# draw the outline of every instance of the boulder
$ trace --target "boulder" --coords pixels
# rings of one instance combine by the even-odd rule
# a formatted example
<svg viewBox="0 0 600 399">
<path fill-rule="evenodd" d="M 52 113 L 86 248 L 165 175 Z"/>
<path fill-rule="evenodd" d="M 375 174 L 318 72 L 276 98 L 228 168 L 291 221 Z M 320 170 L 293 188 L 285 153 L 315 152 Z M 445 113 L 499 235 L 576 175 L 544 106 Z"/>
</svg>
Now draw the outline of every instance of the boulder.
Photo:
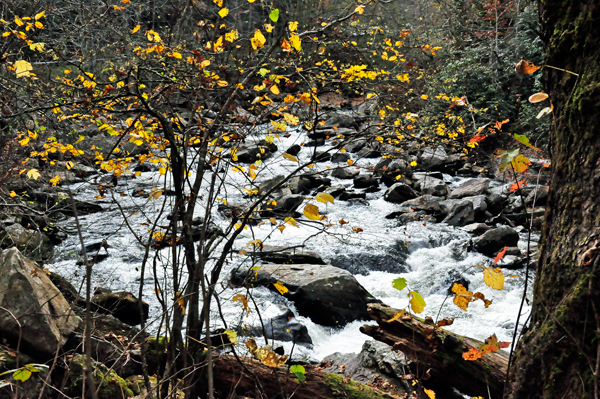
<svg viewBox="0 0 600 399">
<path fill-rule="evenodd" d="M 266 319 L 263 319 L 265 331 L 262 330 L 262 327 L 251 327 L 247 330 L 245 329 L 239 332 L 247 335 L 251 335 L 259 337 L 266 335 L 267 338 L 282 341 L 306 344 L 312 345 L 313 343 L 306 327 L 297 321 L 293 312 L 287 307 L 281 306 L 283 313 L 275 317 Z"/>
<path fill-rule="evenodd" d="M 443 147 L 439 146 L 433 148 L 426 148 L 419 156 L 419 166 L 426 170 L 430 170 L 442 165 L 447 161 L 448 157 L 446 152 Z"/>
<path fill-rule="evenodd" d="M 331 175 L 333 177 L 341 179 L 353 179 L 357 176 L 359 175 L 359 170 L 355 168 L 349 169 L 351 168 L 344 167 L 346 168 L 338 168 L 334 169 Z"/>
<path fill-rule="evenodd" d="M 133 392 L 128 388 L 127 381 L 118 375 L 114 370 L 99 362 L 92 361 L 93 376 L 94 382 L 97 388 L 97 393 L 98 399 L 125 399 L 134 396 Z M 65 390 L 67 394 L 72 397 L 82 397 L 82 390 L 84 385 L 83 378 L 83 370 L 85 366 L 85 357 L 81 354 L 75 354 L 68 366 L 69 373 L 67 386 Z"/>
<path fill-rule="evenodd" d="M 289 290 L 282 295 L 294 303 L 300 315 L 311 318 L 313 322 L 326 326 L 337 327 L 358 320 L 368 320 L 367 303 L 380 302 L 366 291 L 356 280 L 350 272 L 328 265 L 312 265 L 308 264 L 290 265 L 262 264 L 258 271 L 252 270 L 238 270 L 233 272 L 231 278 L 232 284 L 239 286 L 246 284 L 266 286 L 275 291 L 274 283 L 281 282 Z"/>
<path fill-rule="evenodd" d="M 52 257 L 53 253 L 53 246 L 48 237 L 39 231 L 27 229 L 19 224 L 12 224 L 4 228 L 4 232 L 0 232 L 0 245 L 4 248 L 15 246 L 27 256 L 36 261 L 43 261 Z"/>
<path fill-rule="evenodd" d="M 289 180 L 288 186 L 293 194 L 309 194 L 314 187 L 310 179 L 303 177 L 297 176 L 299 177 L 294 177 Z"/>
<path fill-rule="evenodd" d="M 351 378 L 356 381 L 369 384 L 377 380 L 382 380 L 393 386 L 397 390 L 404 391 L 407 387 L 405 377 L 410 368 L 411 362 L 405 355 L 400 352 L 393 350 L 392 347 L 382 342 L 373 340 L 369 340 L 364 343 L 361 351 L 358 355 L 353 353 L 345 354 L 337 352 L 327 356 L 323 360 L 320 365 L 325 372 L 337 373 Z"/>
<path fill-rule="evenodd" d="M 354 187 L 359 189 L 362 188 L 368 188 L 374 186 L 378 186 L 379 184 L 378 179 L 372 175 L 360 175 L 355 178 L 354 179 L 353 184 L 354 182 Z"/>
<path fill-rule="evenodd" d="M 140 313 L 140 300 L 135 297 L 131 292 L 124 292 L 108 293 L 100 293 L 95 295 L 90 299 L 96 311 L 103 313 L 111 314 L 118 319 L 123 322 L 130 325 L 137 325 L 142 323 L 142 316 Z M 148 319 L 149 306 L 146 302 L 142 301 L 143 315 L 143 320 Z"/>
<path fill-rule="evenodd" d="M 258 193 L 259 197 L 267 193 L 268 192 L 283 181 L 285 180 L 285 176 L 283 175 L 278 175 L 274 177 L 259 184 Z"/>
<path fill-rule="evenodd" d="M 389 202 L 402 203 L 408 200 L 416 198 L 418 196 L 415 192 L 411 187 L 404 183 L 396 183 L 390 187 L 386 192 L 384 196 L 384 199 Z"/>
<path fill-rule="evenodd" d="M 351 159 L 350 155 L 347 153 L 343 153 L 339 152 L 334 154 L 333 154 L 331 158 L 331 162 L 338 163 L 345 163 L 350 159 Z"/>
<path fill-rule="evenodd" d="M 484 223 L 473 223 L 467 225 L 463 227 L 463 230 L 467 232 L 477 236 L 481 235 L 487 231 L 491 229 L 489 226 Z"/>
<path fill-rule="evenodd" d="M 366 199 L 366 193 L 362 192 L 355 192 L 352 190 L 344 190 L 344 191 L 340 193 L 338 197 L 340 199 L 338 200 L 346 201 L 356 199 Z"/>
<path fill-rule="evenodd" d="M 440 205 L 442 201 L 442 198 L 436 196 L 430 195 L 424 195 L 419 197 L 406 201 L 400 204 L 401 207 L 410 209 L 416 211 L 423 211 L 432 214 L 439 214 L 443 212 Z M 447 214 L 447 212 L 444 213 Z"/>
<path fill-rule="evenodd" d="M 253 163 L 258 160 L 264 160 L 271 156 L 277 150 L 277 146 L 272 143 L 268 143 L 263 140 L 257 143 L 250 143 L 244 144 L 238 147 L 236 153 L 237 159 L 238 160 L 234 162 L 245 163 Z"/>
<path fill-rule="evenodd" d="M 536 206 L 541 206 L 545 205 L 547 200 L 548 194 L 548 187 L 540 187 L 533 190 L 526 196 L 525 203 L 528 207 L 534 205 L 534 200 Z"/>
<path fill-rule="evenodd" d="M 300 145 L 296 144 L 290 146 L 285 152 L 293 156 L 297 156 L 299 152 L 300 152 L 302 147 Z"/>
<path fill-rule="evenodd" d="M 474 248 L 481 253 L 488 256 L 493 256 L 500 250 L 506 246 L 511 247 L 517 246 L 519 239 L 519 234 L 513 229 L 507 226 L 503 226 L 501 227 L 492 229 L 487 231 L 478 238 L 474 243 Z"/>
<path fill-rule="evenodd" d="M 320 264 L 324 265 L 325 263 L 319 254 L 315 252 L 306 250 L 302 248 L 292 248 L 277 246 L 263 245 L 258 252 L 249 252 L 250 256 L 258 258 L 265 262 L 281 264 Z"/>
<path fill-rule="evenodd" d="M 0 336 L 15 341 L 21 336 L 21 351 L 36 353 L 37 357 L 48 357 L 53 356 L 57 349 L 63 346 L 71 334 L 81 324 L 81 319 L 74 314 L 70 306 L 61 293 L 54 285 L 43 270 L 30 260 L 26 258 L 14 247 L 0 252 L 0 306 L 9 311 L 0 311 Z M 16 322 L 13 317 L 18 318 L 21 328 Z"/>
<path fill-rule="evenodd" d="M 277 200 L 277 204 L 274 209 L 274 212 L 281 214 L 289 214 L 295 212 L 298 207 L 303 203 L 304 199 L 303 195 L 297 194 L 288 195 L 281 198 Z"/>
<path fill-rule="evenodd" d="M 450 225 L 457 226 L 463 226 L 470 223 L 473 223 L 475 219 L 475 213 L 473 207 L 473 202 L 466 200 L 462 200 L 453 206 L 446 217 L 442 222 Z"/>
<path fill-rule="evenodd" d="M 416 185 L 417 189 L 421 192 L 422 196 L 427 194 L 442 197 L 448 196 L 449 190 L 446 184 L 443 180 L 427 176 L 417 182 Z"/>
<path fill-rule="evenodd" d="M 465 181 L 459 185 L 456 189 L 452 190 L 448 198 L 461 198 L 465 197 L 481 195 L 486 193 L 489 187 L 490 180 L 487 178 L 474 178 Z"/>
<path fill-rule="evenodd" d="M 372 271 L 383 271 L 391 273 L 407 273 L 408 269 L 405 263 L 407 256 L 404 252 L 396 251 L 394 247 L 390 250 L 383 253 L 369 253 L 365 252 L 357 253 L 347 253 L 339 254 L 331 258 L 331 265 L 348 271 L 353 274 L 368 275 Z"/>
</svg>

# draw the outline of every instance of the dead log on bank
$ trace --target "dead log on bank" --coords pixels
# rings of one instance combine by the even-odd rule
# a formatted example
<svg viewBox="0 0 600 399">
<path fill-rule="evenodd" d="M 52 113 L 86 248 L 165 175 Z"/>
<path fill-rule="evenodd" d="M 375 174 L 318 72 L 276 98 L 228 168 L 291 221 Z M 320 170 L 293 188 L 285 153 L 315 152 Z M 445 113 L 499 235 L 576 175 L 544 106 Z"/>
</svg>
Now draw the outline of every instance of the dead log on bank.
<svg viewBox="0 0 600 399">
<path fill-rule="evenodd" d="M 379 326 L 365 325 L 360 328 L 361 332 L 389 345 L 402 352 L 412 360 L 422 366 L 423 372 L 428 374 L 442 384 L 454 387 L 463 393 L 468 395 L 496 399 L 502 398 L 505 378 L 508 362 L 508 355 L 503 351 L 499 351 L 483 354 L 482 358 L 472 361 L 465 360 L 462 355 L 471 349 L 481 347 L 484 343 L 480 341 L 448 332 L 423 321 L 408 313 L 393 321 L 387 322 L 400 311 L 382 304 L 368 304 L 368 311 L 373 319 L 377 322 Z"/>
<path fill-rule="evenodd" d="M 269 399 L 282 399 L 292 397 L 296 399 L 315 399 L 319 398 L 338 399 L 346 398 L 363 399 L 393 399 L 393 397 L 380 391 L 335 374 L 327 373 L 319 370 L 312 366 L 306 366 L 306 381 L 299 383 L 295 381 L 294 375 L 289 372 L 287 367 L 271 368 L 251 358 L 243 358 L 243 366 L 232 356 L 222 355 L 214 357 L 214 383 L 216 391 L 215 397 L 228 398 L 241 396 L 246 398 Z M 407 397 L 401 393 L 394 393 L 401 397 Z"/>
</svg>

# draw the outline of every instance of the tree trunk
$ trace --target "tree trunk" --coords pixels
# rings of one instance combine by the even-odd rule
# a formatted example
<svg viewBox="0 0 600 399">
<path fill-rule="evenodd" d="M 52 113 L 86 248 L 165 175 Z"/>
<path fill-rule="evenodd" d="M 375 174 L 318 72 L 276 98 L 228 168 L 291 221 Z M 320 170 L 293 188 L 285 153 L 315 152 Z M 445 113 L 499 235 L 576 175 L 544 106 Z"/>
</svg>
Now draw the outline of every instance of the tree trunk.
<svg viewBox="0 0 600 399">
<path fill-rule="evenodd" d="M 468 361 L 463 358 L 463 354 L 471 349 L 478 349 L 485 343 L 471 338 L 457 335 L 435 327 L 433 323 L 425 322 L 406 312 L 400 319 L 389 322 L 399 310 L 380 304 L 368 304 L 368 310 L 373 320 L 377 321 L 378 326 L 365 325 L 360 328 L 361 332 L 389 345 L 395 350 L 400 350 L 414 362 L 418 364 L 422 372 L 416 372 L 418 379 L 425 379 L 427 373 L 431 378 L 432 383 L 455 387 L 463 393 L 473 396 L 481 396 L 493 399 L 502 398 L 508 360 L 508 355 L 503 351 L 484 354 L 481 358 L 473 361 Z"/>
<path fill-rule="evenodd" d="M 548 67 L 544 68 L 545 89 L 554 108 L 552 176 L 542 237 L 542 249 L 535 285 L 535 292 L 530 327 L 519 344 L 515 361 L 511 369 L 513 376 L 507 398 L 598 398 L 598 372 L 600 365 L 600 301 L 600 284 L 598 280 L 600 225 L 600 0 L 571 1 L 546 0 L 540 2 L 541 19 L 546 50 L 546 65 L 574 72 L 579 76 Z"/>
</svg>

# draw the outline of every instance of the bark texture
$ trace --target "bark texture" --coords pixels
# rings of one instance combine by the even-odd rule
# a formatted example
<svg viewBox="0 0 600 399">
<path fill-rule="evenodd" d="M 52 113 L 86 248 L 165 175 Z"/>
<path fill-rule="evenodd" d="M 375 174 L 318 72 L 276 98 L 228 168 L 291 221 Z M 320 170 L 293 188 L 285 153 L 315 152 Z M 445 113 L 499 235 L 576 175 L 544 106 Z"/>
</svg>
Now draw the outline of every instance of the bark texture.
<svg viewBox="0 0 600 399">
<path fill-rule="evenodd" d="M 600 0 L 573 1 L 559 0 L 543 0 L 539 2 L 544 40 L 546 44 L 546 65 L 575 72 L 578 76 L 547 67 L 543 68 L 545 88 L 554 107 L 552 176 L 546 212 L 546 221 L 542 231 L 542 251 L 535 283 L 535 294 L 530 327 L 519 344 L 516 359 L 511 369 L 513 376 L 510 389 L 505 397 L 519 398 L 598 398 L 598 372 L 600 364 L 600 285 L 599 281 L 600 213 Z"/>
<path fill-rule="evenodd" d="M 473 396 L 480 396 L 493 399 L 497 399 L 502 397 L 508 361 L 508 355 L 503 351 L 484 354 L 481 358 L 474 361 L 468 361 L 463 358 L 463 354 L 471 349 L 480 348 L 484 343 L 480 341 L 448 332 L 407 313 L 400 318 L 388 323 L 400 310 L 381 304 L 368 304 L 368 310 L 373 320 L 377 321 L 378 326 L 367 325 L 361 326 L 361 332 L 389 345 L 402 352 L 418 365 L 422 371 L 416 373 L 419 379 L 431 377 L 431 382 L 457 388 L 460 392 Z M 418 374 L 428 374 L 428 377 Z"/>
</svg>

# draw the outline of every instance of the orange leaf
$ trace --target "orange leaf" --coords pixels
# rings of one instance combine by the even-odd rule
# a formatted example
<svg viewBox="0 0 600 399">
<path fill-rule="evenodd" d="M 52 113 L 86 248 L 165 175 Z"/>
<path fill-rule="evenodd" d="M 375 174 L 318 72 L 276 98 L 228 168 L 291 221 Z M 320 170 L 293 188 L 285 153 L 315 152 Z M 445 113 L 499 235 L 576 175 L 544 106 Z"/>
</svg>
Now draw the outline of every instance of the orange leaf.
<svg viewBox="0 0 600 399">
<path fill-rule="evenodd" d="M 473 137 L 469 140 L 469 143 L 476 142 L 480 142 L 484 140 L 487 136 L 483 135 L 477 135 Z"/>
<path fill-rule="evenodd" d="M 494 264 L 497 264 L 504 256 L 506 252 L 507 248 L 507 246 L 505 246 L 497 255 L 494 259 Z"/>
<path fill-rule="evenodd" d="M 468 350 L 470 351 L 464 352 L 462 356 L 464 360 L 470 361 L 474 361 L 482 357 L 482 355 L 477 349 L 473 348 L 472 348 Z"/>
<path fill-rule="evenodd" d="M 541 66 L 536 66 L 532 63 L 529 62 L 525 60 L 521 60 L 519 63 L 515 64 L 516 72 L 523 75 L 527 75 L 531 74 L 535 72 L 541 68 Z"/>
<path fill-rule="evenodd" d="M 512 193 L 513 192 L 517 190 L 526 185 L 527 185 L 527 181 L 526 183 L 525 180 L 521 180 L 523 181 L 520 181 L 511 185 L 509 189 Z"/>
</svg>

